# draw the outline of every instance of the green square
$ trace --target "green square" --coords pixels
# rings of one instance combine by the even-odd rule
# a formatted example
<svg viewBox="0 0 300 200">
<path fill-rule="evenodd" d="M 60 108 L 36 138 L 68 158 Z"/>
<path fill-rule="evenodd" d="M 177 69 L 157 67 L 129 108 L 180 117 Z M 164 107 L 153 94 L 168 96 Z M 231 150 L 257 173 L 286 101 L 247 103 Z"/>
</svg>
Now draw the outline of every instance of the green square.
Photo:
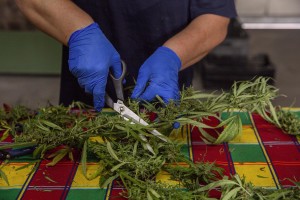
<svg viewBox="0 0 300 200">
<path fill-rule="evenodd" d="M 0 188 L 0 200 L 13 200 L 17 199 L 18 196 L 20 192 L 21 188 L 17 189 L 9 189 L 5 188 L 5 189 Z"/>
<path fill-rule="evenodd" d="M 230 112 L 225 112 L 221 114 L 221 119 L 224 120 L 228 118 L 230 114 L 237 115 L 239 115 L 241 119 L 243 125 L 252 125 L 252 123 L 248 112 L 236 112 L 228 113 Z"/>
<path fill-rule="evenodd" d="M 295 111 L 294 113 L 300 120 L 300 111 Z"/>
<path fill-rule="evenodd" d="M 71 189 L 68 194 L 67 199 L 68 200 L 78 200 L 87 199 L 85 200 L 92 199 L 105 200 L 107 191 L 107 189 L 100 189 L 102 188 L 96 189 L 91 189 L 89 188 L 85 189 L 79 188 L 81 189 Z"/>
<path fill-rule="evenodd" d="M 233 162 L 266 162 L 266 160 L 263 152 L 259 144 L 229 144 L 229 151 L 230 151 Z"/>
<path fill-rule="evenodd" d="M 190 156 L 189 146 L 187 145 L 183 145 L 181 148 L 181 152 L 186 158 L 191 159 Z"/>
</svg>

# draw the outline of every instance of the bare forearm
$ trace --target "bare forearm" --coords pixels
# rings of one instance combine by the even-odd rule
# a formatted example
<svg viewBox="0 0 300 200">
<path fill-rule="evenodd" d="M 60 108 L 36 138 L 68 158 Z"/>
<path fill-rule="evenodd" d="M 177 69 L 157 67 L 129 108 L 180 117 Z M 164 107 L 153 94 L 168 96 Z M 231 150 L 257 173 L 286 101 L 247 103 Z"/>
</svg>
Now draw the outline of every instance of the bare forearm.
<svg viewBox="0 0 300 200">
<path fill-rule="evenodd" d="M 165 42 L 164 46 L 168 47 L 174 51 L 178 55 L 182 62 L 182 69 L 186 68 L 199 61 L 211 50 L 223 41 L 226 36 L 229 19 L 224 17 L 210 14 L 206 14 L 196 18 L 183 30 Z"/>
<path fill-rule="evenodd" d="M 73 32 L 86 26 L 93 23 L 93 19 L 86 13 L 78 7 L 70 0 L 16 0 L 17 5 L 26 17 L 41 30 L 53 37 L 59 41 L 66 45 L 70 36 Z"/>
</svg>

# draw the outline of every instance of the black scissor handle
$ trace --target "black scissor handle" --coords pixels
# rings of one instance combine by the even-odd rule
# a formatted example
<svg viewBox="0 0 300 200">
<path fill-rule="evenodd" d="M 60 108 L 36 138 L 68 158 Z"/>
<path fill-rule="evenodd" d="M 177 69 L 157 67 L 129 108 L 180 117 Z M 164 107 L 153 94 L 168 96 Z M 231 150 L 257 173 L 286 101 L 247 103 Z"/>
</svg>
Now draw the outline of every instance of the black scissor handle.
<svg viewBox="0 0 300 200">
<path fill-rule="evenodd" d="M 36 148 L 36 146 L 32 147 L 28 147 L 17 149 L 1 150 L 0 153 L 0 160 L 12 159 L 18 157 L 26 155 L 33 153 L 33 152 Z"/>
<path fill-rule="evenodd" d="M 8 157 L 8 153 L 4 151 L 0 151 L 0 162 L 2 160 L 6 160 Z"/>
<path fill-rule="evenodd" d="M 110 77 L 112 78 L 113 83 L 116 93 L 117 98 L 120 100 L 124 101 L 124 94 L 123 87 L 123 83 L 126 73 L 127 67 L 124 61 L 122 59 L 121 61 L 122 69 L 122 73 L 120 77 L 118 78 L 114 77 L 112 73 L 110 73 Z"/>
</svg>

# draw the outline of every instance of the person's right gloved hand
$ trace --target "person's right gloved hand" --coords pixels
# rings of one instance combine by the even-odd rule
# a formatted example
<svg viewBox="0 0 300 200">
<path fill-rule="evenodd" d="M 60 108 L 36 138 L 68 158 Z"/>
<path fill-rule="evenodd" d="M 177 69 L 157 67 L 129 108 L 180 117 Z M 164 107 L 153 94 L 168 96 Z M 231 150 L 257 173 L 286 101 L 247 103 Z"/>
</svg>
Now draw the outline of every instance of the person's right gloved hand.
<svg viewBox="0 0 300 200">
<path fill-rule="evenodd" d="M 68 62 L 70 71 L 78 80 L 80 86 L 84 88 L 86 92 L 92 94 L 94 102 L 94 106 L 97 111 L 101 111 L 104 105 L 105 101 L 105 90 L 110 67 L 112 72 L 115 77 L 121 77 L 122 71 L 120 56 L 119 54 L 100 29 L 97 23 L 94 23 L 84 28 L 79 30 L 78 30 L 71 34 L 70 38 L 68 42 L 69 50 L 69 58 Z"/>
</svg>

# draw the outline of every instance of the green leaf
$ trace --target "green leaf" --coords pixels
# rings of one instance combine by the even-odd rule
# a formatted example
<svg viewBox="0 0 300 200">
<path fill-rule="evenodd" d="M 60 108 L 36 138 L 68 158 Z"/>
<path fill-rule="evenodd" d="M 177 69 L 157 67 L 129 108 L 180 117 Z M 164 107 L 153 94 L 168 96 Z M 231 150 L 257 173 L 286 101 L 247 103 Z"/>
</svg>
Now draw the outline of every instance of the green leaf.
<svg viewBox="0 0 300 200">
<path fill-rule="evenodd" d="M 147 190 L 152 193 L 151 194 L 155 196 L 155 197 L 159 199 L 161 197 L 154 189 L 150 188 Z"/>
<path fill-rule="evenodd" d="M 39 121 L 47 126 L 52 128 L 55 129 L 63 131 L 63 129 L 59 126 L 49 121 L 43 120 L 39 120 Z"/>
<path fill-rule="evenodd" d="M 200 138 L 203 140 L 205 144 L 213 144 L 215 142 L 211 142 L 207 140 L 203 137 Z"/>
<path fill-rule="evenodd" d="M 289 178 L 285 178 L 288 180 L 300 189 L 300 182 L 293 181 L 293 180 Z"/>
<path fill-rule="evenodd" d="M 269 106 L 272 118 L 274 119 L 276 125 L 279 126 L 280 126 L 280 123 L 278 119 L 277 114 L 274 107 L 271 102 L 267 103 L 269 104 Z"/>
<path fill-rule="evenodd" d="M 17 148 L 15 149 L 20 148 L 33 147 L 37 145 L 37 143 L 35 142 L 23 142 L 21 143 L 13 143 L 0 146 L 0 150 L 8 149 L 13 148 Z"/>
<path fill-rule="evenodd" d="M 240 118 L 239 115 L 235 115 L 229 123 L 222 132 L 214 143 L 217 144 L 219 144 L 223 142 L 227 142 L 231 140 L 237 136 L 237 135 L 241 134 L 242 130 L 242 123 Z"/>
<path fill-rule="evenodd" d="M 186 118 L 195 119 L 193 120 L 197 119 L 197 120 L 199 119 L 200 120 L 206 117 L 212 117 L 218 119 L 220 118 L 214 113 L 204 112 L 187 112 L 189 113 L 185 114 Z"/>
<path fill-rule="evenodd" d="M 43 150 L 42 148 L 41 157 L 43 158 L 45 153 L 49 150 L 54 148 L 56 146 L 50 145 L 46 146 L 45 144 Z"/>
<path fill-rule="evenodd" d="M 215 138 L 205 131 L 204 129 L 200 128 L 199 127 L 200 132 L 202 135 L 203 137 L 204 135 L 205 141 L 206 141 L 210 144 L 215 142 L 216 140 L 216 138 Z"/>
<path fill-rule="evenodd" d="M 44 178 L 51 182 L 56 183 L 58 183 L 52 179 L 48 176 L 45 175 Z"/>
<path fill-rule="evenodd" d="M 113 182 L 113 180 L 117 178 L 118 176 L 119 178 L 119 174 L 117 174 L 115 175 L 110 177 L 103 182 L 104 183 L 99 186 L 102 188 L 107 188 L 108 185 Z"/>
<path fill-rule="evenodd" d="M 1 178 L 5 181 L 7 185 L 10 185 L 8 179 L 6 175 L 2 170 L 1 168 L 0 170 L 0 178 Z"/>
<path fill-rule="evenodd" d="M 242 182 L 238 174 L 236 174 L 233 176 L 240 186 L 242 187 Z"/>
<path fill-rule="evenodd" d="M 242 188 L 238 187 L 236 188 L 235 188 L 231 190 L 227 193 L 226 192 L 225 196 L 222 197 L 222 200 L 228 200 L 232 198 L 234 199 L 235 198 L 237 194 Z"/>
<path fill-rule="evenodd" d="M 49 155 L 47 158 L 52 158 L 60 154 L 65 151 L 64 147 L 63 149 L 60 149 Z"/>
<path fill-rule="evenodd" d="M 153 200 L 153 199 L 149 191 L 147 189 L 147 200 Z"/>
<path fill-rule="evenodd" d="M 87 177 L 88 180 L 92 180 L 99 176 L 99 174 L 100 176 L 103 171 L 104 167 L 100 164 L 97 169 L 96 172 L 95 172 L 89 177 Z"/>
<path fill-rule="evenodd" d="M 108 141 L 106 141 L 106 143 L 107 149 L 110 155 L 116 160 L 120 162 L 122 162 L 118 157 L 114 151 L 112 147 L 110 142 Z"/>
<path fill-rule="evenodd" d="M 142 142 L 141 143 L 144 149 L 149 151 L 150 152 L 154 155 L 156 155 L 156 154 L 153 149 L 151 145 L 147 142 L 148 143 Z"/>
<path fill-rule="evenodd" d="M 175 120 L 177 121 L 183 125 L 188 124 L 190 124 L 199 128 L 210 128 L 210 129 L 214 127 L 212 127 L 200 122 L 187 118 L 182 117 Z"/>
<path fill-rule="evenodd" d="M 203 93 L 199 93 L 192 96 L 186 97 L 183 99 L 185 100 L 200 99 L 203 99 L 204 97 L 204 99 L 216 97 L 218 96 L 214 94 Z"/>
<path fill-rule="evenodd" d="M 69 151 L 68 156 L 71 161 L 75 161 L 74 160 L 73 152 L 71 151 Z"/>
<path fill-rule="evenodd" d="M 269 177 L 258 175 L 256 176 L 259 178 L 267 178 Z"/>
<path fill-rule="evenodd" d="M 1 142 L 5 140 L 9 135 L 9 133 L 10 129 L 6 129 L 3 133 L 1 138 L 0 141 Z"/>
<path fill-rule="evenodd" d="M 243 82 L 245 83 L 241 83 L 238 87 L 236 94 L 236 96 L 238 96 L 242 93 L 246 91 L 246 89 L 247 89 L 254 86 L 255 84 L 256 83 L 247 82 Z"/>
<path fill-rule="evenodd" d="M 40 129 L 46 132 L 51 132 L 50 129 L 40 124 L 35 124 L 35 126 L 36 126 Z"/>
<path fill-rule="evenodd" d="M 133 156 L 135 156 L 137 152 L 137 148 L 139 143 L 139 141 L 136 141 L 134 145 L 133 152 Z"/>
<path fill-rule="evenodd" d="M 239 185 L 235 182 L 230 180 L 223 179 L 223 180 L 213 182 L 206 185 L 194 191 L 195 192 L 201 192 L 214 189 L 218 187 L 224 186 L 227 185 Z"/>
<path fill-rule="evenodd" d="M 45 144 L 41 144 L 43 145 L 39 145 L 33 152 L 33 158 L 40 158 L 41 157 L 41 153 L 44 148 L 45 148 Z"/>
<path fill-rule="evenodd" d="M 55 156 L 51 162 L 46 165 L 47 166 L 53 166 L 55 165 L 61 160 L 68 154 L 68 149 L 62 149 L 58 151 L 57 151 L 56 155 L 55 153 L 49 156 Z"/>
<path fill-rule="evenodd" d="M 87 178 L 87 149 L 88 143 L 87 145 L 87 141 L 86 139 L 83 145 L 82 153 L 81 157 L 82 171 L 83 175 Z"/>
<path fill-rule="evenodd" d="M 112 172 L 116 171 L 117 170 L 124 165 L 128 163 L 127 162 L 124 162 L 120 163 L 112 168 L 111 171 Z"/>
<path fill-rule="evenodd" d="M 218 124 L 219 125 L 215 127 L 217 128 L 220 128 L 231 123 L 235 120 L 236 116 L 237 115 L 234 115 L 230 117 L 220 122 L 222 123 Z"/>
<path fill-rule="evenodd" d="M 15 170 L 18 171 L 24 169 L 30 166 L 30 165 L 34 165 L 38 162 L 29 162 L 29 163 L 18 168 Z"/>
<path fill-rule="evenodd" d="M 165 105 L 165 103 L 162 98 L 158 95 L 156 95 L 156 97 L 162 105 Z"/>
</svg>

